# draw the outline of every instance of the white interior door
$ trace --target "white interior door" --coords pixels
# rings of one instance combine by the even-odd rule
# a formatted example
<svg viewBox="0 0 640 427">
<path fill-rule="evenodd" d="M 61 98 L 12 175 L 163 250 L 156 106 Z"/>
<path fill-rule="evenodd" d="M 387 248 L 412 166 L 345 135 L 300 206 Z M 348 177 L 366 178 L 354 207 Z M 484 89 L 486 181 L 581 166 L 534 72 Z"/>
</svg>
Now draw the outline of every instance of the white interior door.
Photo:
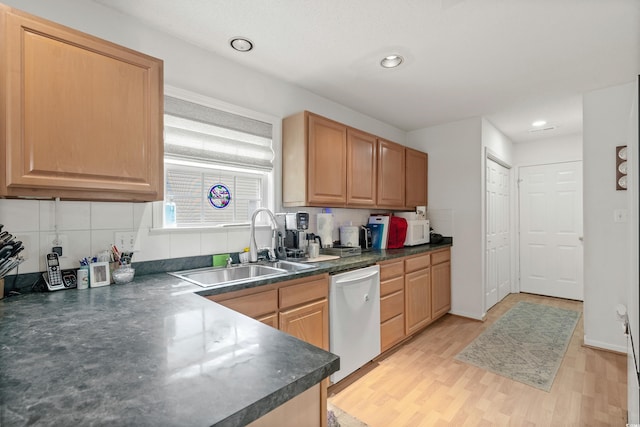
<svg viewBox="0 0 640 427">
<path fill-rule="evenodd" d="M 583 301 L 583 248 L 581 239 L 583 227 L 582 204 L 582 161 L 522 167 L 519 174 L 520 258 L 520 291 Z"/>
<path fill-rule="evenodd" d="M 488 158 L 487 157 L 486 168 L 486 231 L 485 254 L 486 270 L 485 293 L 485 311 L 490 308 L 511 292 L 510 257 L 510 190 L 509 169 Z"/>
</svg>

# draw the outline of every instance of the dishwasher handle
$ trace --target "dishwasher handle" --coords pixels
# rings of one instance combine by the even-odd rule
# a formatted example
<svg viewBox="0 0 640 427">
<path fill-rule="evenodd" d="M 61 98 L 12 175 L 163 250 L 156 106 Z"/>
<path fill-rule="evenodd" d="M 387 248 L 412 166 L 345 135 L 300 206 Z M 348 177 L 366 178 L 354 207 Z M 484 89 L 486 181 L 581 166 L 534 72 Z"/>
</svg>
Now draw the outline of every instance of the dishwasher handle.
<svg viewBox="0 0 640 427">
<path fill-rule="evenodd" d="M 335 283 L 338 284 L 347 284 L 357 282 L 379 275 L 379 271 L 373 271 L 373 272 L 366 274 L 362 276 L 355 277 L 351 277 L 340 279 L 336 279 Z"/>
</svg>

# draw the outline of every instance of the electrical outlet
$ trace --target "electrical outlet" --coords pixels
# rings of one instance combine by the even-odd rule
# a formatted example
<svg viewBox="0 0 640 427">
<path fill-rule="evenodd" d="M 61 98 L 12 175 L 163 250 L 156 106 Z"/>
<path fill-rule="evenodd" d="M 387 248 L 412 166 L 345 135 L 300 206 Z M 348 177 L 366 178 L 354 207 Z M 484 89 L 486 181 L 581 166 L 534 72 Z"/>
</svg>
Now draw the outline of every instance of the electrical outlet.
<svg viewBox="0 0 640 427">
<path fill-rule="evenodd" d="M 626 209 L 616 209 L 618 210 L 614 210 L 614 222 L 622 223 L 626 223 L 627 221 L 628 214 Z"/>
<path fill-rule="evenodd" d="M 136 232 L 115 232 L 115 245 L 120 252 L 133 252 L 135 249 Z"/>
<path fill-rule="evenodd" d="M 67 254 L 66 248 L 68 247 L 68 236 L 66 235 L 60 234 L 56 236 L 55 234 L 49 234 L 48 239 L 48 247 L 45 247 L 46 253 L 51 253 L 53 247 L 62 247 L 62 256 L 59 258 L 66 258 Z"/>
</svg>

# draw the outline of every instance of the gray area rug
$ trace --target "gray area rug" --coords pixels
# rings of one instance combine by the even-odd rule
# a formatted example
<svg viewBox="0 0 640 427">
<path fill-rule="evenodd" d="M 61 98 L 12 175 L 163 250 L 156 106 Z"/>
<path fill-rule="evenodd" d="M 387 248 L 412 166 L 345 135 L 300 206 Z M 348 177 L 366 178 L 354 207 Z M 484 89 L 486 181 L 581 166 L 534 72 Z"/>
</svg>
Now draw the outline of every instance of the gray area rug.
<svg viewBox="0 0 640 427">
<path fill-rule="evenodd" d="M 479 367 L 548 392 L 551 388 L 580 315 L 577 311 L 526 302 L 519 302 L 479 336 L 457 355 L 456 359 Z"/>
<path fill-rule="evenodd" d="M 328 402 L 327 401 L 328 417 L 328 427 L 368 427 L 368 425 Z"/>
</svg>

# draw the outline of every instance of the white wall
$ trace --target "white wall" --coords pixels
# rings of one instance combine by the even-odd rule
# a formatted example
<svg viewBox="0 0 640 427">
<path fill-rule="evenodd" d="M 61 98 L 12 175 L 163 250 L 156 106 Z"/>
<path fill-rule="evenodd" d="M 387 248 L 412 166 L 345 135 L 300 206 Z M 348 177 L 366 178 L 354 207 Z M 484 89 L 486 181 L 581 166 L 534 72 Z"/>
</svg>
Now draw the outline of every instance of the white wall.
<svg viewBox="0 0 640 427">
<path fill-rule="evenodd" d="M 5 4 L 93 35 L 163 59 L 165 83 L 175 88 L 186 90 L 279 119 L 302 110 L 308 110 L 399 143 L 405 143 L 405 132 L 300 88 L 255 71 L 177 39 L 148 28 L 142 23 L 96 3 L 83 0 L 2 0 Z M 133 261 L 152 260 L 242 250 L 249 243 L 248 229 L 196 231 L 149 232 L 153 214 L 151 204 L 70 202 L 63 202 L 59 203 L 59 217 L 64 218 L 58 230 L 66 236 L 68 249 L 61 261 L 63 269 L 77 267 L 77 259 L 100 251 L 114 241 L 114 231 L 132 231 L 138 234 L 137 251 Z M 25 241 L 27 260 L 20 268 L 20 273 L 44 271 L 43 255 L 50 250 L 50 236 L 55 226 L 51 216 L 53 202 L 26 200 L 0 200 L 0 224 Z M 269 240 L 267 231 L 257 236 L 266 245 Z M 340 213 L 340 221 L 344 222 L 348 214 Z M 281 141 L 274 141 L 274 146 L 279 149 Z M 355 212 L 355 220 L 359 220 L 362 214 Z M 276 188 L 280 188 L 280 180 L 276 177 Z M 277 199 L 276 210 L 281 205 Z"/>
<path fill-rule="evenodd" d="M 555 163 L 574 161 L 582 160 L 583 152 L 582 133 L 572 134 L 524 142 L 515 144 L 513 152 L 514 156 L 514 165 L 521 166 L 526 166 Z"/>
<path fill-rule="evenodd" d="M 585 344 L 626 353 L 626 340 L 617 321 L 615 308 L 617 304 L 627 304 L 630 273 L 628 253 L 630 249 L 629 223 L 614 222 L 614 210 L 620 209 L 625 210 L 629 209 L 628 195 L 626 191 L 615 191 L 615 147 L 627 144 L 630 116 L 635 85 L 631 83 L 591 92 L 584 95 L 583 104 L 584 138 L 583 158 L 584 172 L 584 262 L 585 266 L 584 339 Z M 637 221 L 635 217 L 628 221 Z"/>
<path fill-rule="evenodd" d="M 450 212 L 452 218 L 450 223 L 454 244 L 452 248 L 452 313 L 481 320 L 483 313 L 482 252 L 481 214 L 482 192 L 481 178 L 482 172 L 482 122 L 479 117 L 460 121 L 418 130 L 408 133 L 407 144 L 415 148 L 429 153 L 429 212 Z"/>
<path fill-rule="evenodd" d="M 514 143 L 507 137 L 488 120 L 484 118 L 482 120 L 482 145 L 493 154 L 493 156 L 500 160 L 507 165 L 512 165 L 513 162 Z"/>
<path fill-rule="evenodd" d="M 628 381 L 627 385 L 628 419 L 629 424 L 640 424 L 640 392 L 634 354 L 640 356 L 640 344 L 636 337 L 640 336 L 640 266 L 638 262 L 640 251 L 640 238 L 639 234 L 640 228 L 640 222 L 638 218 L 640 195 L 639 185 L 640 181 L 638 165 L 640 157 L 638 151 L 640 143 L 639 134 L 639 112 L 638 85 L 634 91 L 634 99 L 629 124 L 627 141 L 630 161 L 628 172 L 630 178 L 628 196 L 629 206 L 629 215 L 632 219 L 629 223 L 629 232 L 631 243 L 631 249 L 628 253 L 630 278 L 627 303 L 629 321 L 632 334 L 634 338 L 634 351 L 628 350 Z M 640 86 L 640 77 L 638 82 Z M 629 347 L 631 343 L 627 342 Z"/>
</svg>

